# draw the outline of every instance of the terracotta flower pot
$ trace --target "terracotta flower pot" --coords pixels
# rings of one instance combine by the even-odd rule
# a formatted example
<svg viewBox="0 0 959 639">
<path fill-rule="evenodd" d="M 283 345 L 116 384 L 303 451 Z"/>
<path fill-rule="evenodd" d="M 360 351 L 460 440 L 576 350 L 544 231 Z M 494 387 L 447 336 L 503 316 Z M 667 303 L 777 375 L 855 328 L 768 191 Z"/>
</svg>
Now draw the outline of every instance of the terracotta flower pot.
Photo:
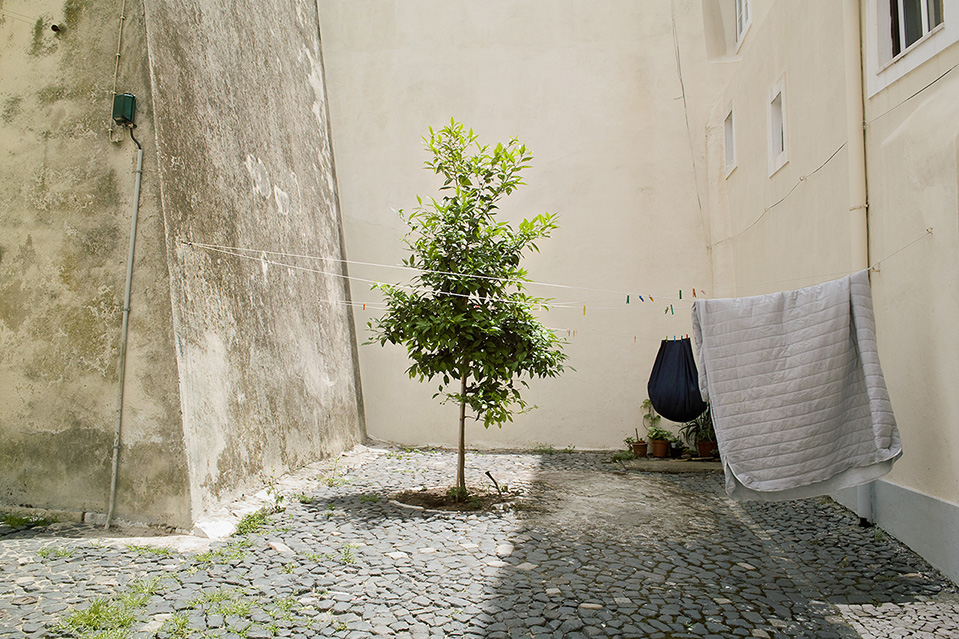
<svg viewBox="0 0 959 639">
<path fill-rule="evenodd" d="M 698 457 L 712 457 L 718 449 L 716 441 L 697 441 Z"/>
<path fill-rule="evenodd" d="M 665 458 L 670 456 L 670 443 L 666 440 L 650 440 L 649 444 L 651 448 L 651 456 L 658 458 Z"/>
<path fill-rule="evenodd" d="M 644 442 L 633 442 L 631 445 L 633 456 L 639 458 L 645 458 L 647 455 L 648 443 Z"/>
</svg>

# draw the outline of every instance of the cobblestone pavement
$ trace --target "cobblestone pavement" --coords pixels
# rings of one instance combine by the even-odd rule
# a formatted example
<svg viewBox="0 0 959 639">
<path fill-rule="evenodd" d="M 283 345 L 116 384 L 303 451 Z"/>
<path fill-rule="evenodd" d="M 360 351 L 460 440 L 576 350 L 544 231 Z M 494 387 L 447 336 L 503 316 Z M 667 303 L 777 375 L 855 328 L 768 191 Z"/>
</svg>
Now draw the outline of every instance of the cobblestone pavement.
<svg viewBox="0 0 959 639">
<path fill-rule="evenodd" d="M 791 637 L 840 638 L 959 637 L 959 598 L 954 585 L 880 529 L 860 529 L 856 516 L 827 499 L 768 504 L 730 502 L 722 492 L 721 475 L 714 473 L 673 474 L 625 472 L 598 453 L 519 454 L 468 454 L 468 483 L 489 487 L 486 471 L 520 498 L 515 508 L 481 513 L 443 513 L 412 509 L 388 500 L 397 490 L 453 483 L 455 455 L 440 451 L 403 451 L 362 448 L 282 481 L 260 497 L 271 504 L 282 494 L 284 511 L 265 517 L 247 516 L 243 524 L 260 530 L 215 541 L 179 536 L 108 537 L 89 526 L 68 523 L 30 529 L 0 529 L 0 637 L 211 637 L 259 639 L 270 637 L 643 637 L 651 639 L 713 637 Z"/>
</svg>

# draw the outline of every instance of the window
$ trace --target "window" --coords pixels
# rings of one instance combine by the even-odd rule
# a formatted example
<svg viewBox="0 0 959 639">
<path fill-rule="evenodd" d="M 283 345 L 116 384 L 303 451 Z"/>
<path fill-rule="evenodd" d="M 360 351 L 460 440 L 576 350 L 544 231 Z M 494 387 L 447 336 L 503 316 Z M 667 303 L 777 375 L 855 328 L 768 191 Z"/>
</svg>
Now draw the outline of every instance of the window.
<svg viewBox="0 0 959 639">
<path fill-rule="evenodd" d="M 768 137 L 769 159 L 769 175 L 771 176 L 781 168 L 787 161 L 787 142 L 785 126 L 785 105 L 784 76 L 770 89 L 770 97 L 768 107 Z"/>
<path fill-rule="evenodd" d="M 891 52 L 894 58 L 899 55 L 943 22 L 943 5 L 942 0 L 889 0 L 890 20 Z"/>
<path fill-rule="evenodd" d="M 959 41 L 959 0 L 866 0 L 865 74 L 868 98 L 873 96 Z"/>
<path fill-rule="evenodd" d="M 734 119 L 732 107 L 730 107 L 724 122 L 724 161 L 725 173 L 727 178 L 737 165 L 736 159 L 735 138 Z"/>
<path fill-rule="evenodd" d="M 750 24 L 750 11 L 749 0 L 736 0 L 735 4 L 736 18 L 736 40 L 737 44 L 741 42 Z"/>
</svg>

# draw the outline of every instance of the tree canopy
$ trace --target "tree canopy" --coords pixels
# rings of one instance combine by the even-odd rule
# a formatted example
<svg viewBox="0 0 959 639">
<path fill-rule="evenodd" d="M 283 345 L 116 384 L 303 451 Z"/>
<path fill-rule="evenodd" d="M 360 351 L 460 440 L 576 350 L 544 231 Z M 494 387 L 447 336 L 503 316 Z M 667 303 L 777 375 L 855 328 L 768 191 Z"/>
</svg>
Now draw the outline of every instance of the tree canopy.
<svg viewBox="0 0 959 639">
<path fill-rule="evenodd" d="M 527 271 L 520 265 L 523 253 L 539 250 L 536 242 L 558 228 L 555 214 L 544 213 L 521 221 L 516 230 L 509 222 L 496 219 L 497 202 L 523 184 L 520 173 L 529 166 L 533 154 L 515 138 L 494 147 L 480 145 L 476 133 L 453 120 L 438 132 L 430 128 L 424 143 L 433 156 L 424 165 L 444 179 L 439 198 L 417 199 L 418 207 L 410 213 L 400 212 L 410 229 L 404 241 L 411 252 L 403 264 L 419 271 L 410 286 L 379 284 L 375 286 L 384 293 L 387 307 L 383 316 L 369 323 L 375 341 L 404 345 L 413 364 L 406 371 L 413 379 L 438 382 L 437 396 L 460 404 L 460 466 L 457 485 L 465 491 L 462 471 L 465 411 L 467 406 L 486 427 L 512 421 L 514 413 L 530 409 L 519 393 L 529 377 L 555 377 L 564 371 L 562 341 L 534 317 L 534 310 L 545 307 L 546 300 L 526 293 Z"/>
</svg>

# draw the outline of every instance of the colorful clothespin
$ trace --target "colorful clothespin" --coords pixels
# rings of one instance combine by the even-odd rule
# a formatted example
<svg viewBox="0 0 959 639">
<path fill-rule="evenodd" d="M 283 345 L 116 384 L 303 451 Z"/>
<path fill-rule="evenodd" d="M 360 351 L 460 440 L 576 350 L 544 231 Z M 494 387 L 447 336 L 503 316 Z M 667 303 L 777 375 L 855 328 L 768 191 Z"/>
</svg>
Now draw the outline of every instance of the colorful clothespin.
<svg viewBox="0 0 959 639">
<path fill-rule="evenodd" d="M 673 309 L 673 305 L 671 304 L 669 308 L 670 311 L 672 315 L 675 315 L 675 313 Z"/>
<path fill-rule="evenodd" d="M 366 303 L 363 303 L 363 309 L 365 312 L 366 308 Z"/>
<path fill-rule="evenodd" d="M 629 304 L 630 302 L 630 297 L 627 293 L 626 298 L 626 304 Z"/>
<path fill-rule="evenodd" d="M 694 287 L 692 290 L 692 295 L 695 299 L 696 295 L 696 291 Z"/>
<path fill-rule="evenodd" d="M 650 295 L 649 295 L 651 303 L 653 300 L 654 302 L 654 298 Z"/>
<path fill-rule="evenodd" d="M 584 305 L 583 308 L 583 315 L 586 316 L 586 305 Z"/>
<path fill-rule="evenodd" d="M 637 296 L 639 297 L 640 301 L 644 302 L 645 301 L 642 295 Z"/>
<path fill-rule="evenodd" d="M 682 291 L 680 288 L 679 293 L 679 298 L 681 301 L 682 297 Z"/>
</svg>

